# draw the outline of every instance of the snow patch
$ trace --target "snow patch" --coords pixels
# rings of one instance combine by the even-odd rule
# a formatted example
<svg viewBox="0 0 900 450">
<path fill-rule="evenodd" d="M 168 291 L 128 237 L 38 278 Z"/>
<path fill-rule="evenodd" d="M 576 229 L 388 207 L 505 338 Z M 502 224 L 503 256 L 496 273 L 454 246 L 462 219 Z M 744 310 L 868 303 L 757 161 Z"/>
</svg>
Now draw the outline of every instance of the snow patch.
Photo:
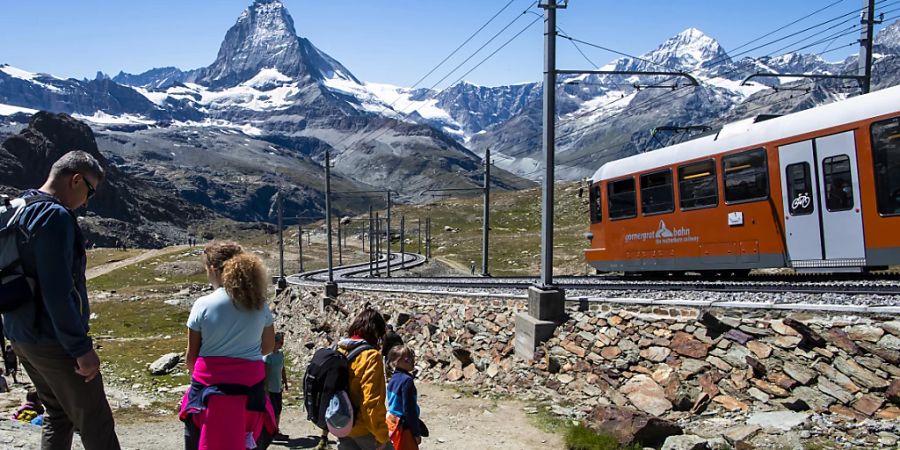
<svg viewBox="0 0 900 450">
<path fill-rule="evenodd" d="M 111 115 L 101 111 L 99 111 L 90 116 L 86 116 L 81 114 L 73 114 L 72 117 L 82 120 L 98 124 L 111 125 L 151 125 L 156 123 L 154 120 L 145 118 L 143 116 L 127 114 L 121 115 Z"/>
<path fill-rule="evenodd" d="M 34 114 L 38 112 L 37 110 L 18 106 L 4 104 L 0 104 L 0 116 L 8 116 L 20 113 L 30 114 Z"/>
</svg>

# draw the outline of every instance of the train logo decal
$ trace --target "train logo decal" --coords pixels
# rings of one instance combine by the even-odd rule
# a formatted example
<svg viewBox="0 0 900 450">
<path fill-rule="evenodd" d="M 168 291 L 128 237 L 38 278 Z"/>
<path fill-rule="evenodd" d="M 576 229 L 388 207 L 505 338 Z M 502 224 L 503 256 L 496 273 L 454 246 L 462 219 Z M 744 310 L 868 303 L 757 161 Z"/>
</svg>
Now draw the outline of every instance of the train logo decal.
<svg viewBox="0 0 900 450">
<path fill-rule="evenodd" d="M 663 238 L 668 238 L 673 237 L 672 231 L 667 228 L 665 222 L 661 219 L 659 223 L 659 228 L 654 236 L 658 239 Z"/>
<path fill-rule="evenodd" d="M 791 202 L 791 210 L 804 209 L 810 205 L 811 199 L 808 193 L 802 192 Z"/>
<path fill-rule="evenodd" d="M 633 233 L 625 234 L 625 242 L 637 242 L 654 241 L 657 245 L 666 244 L 673 244 L 689 242 L 698 242 L 700 237 L 692 236 L 691 229 L 684 227 L 669 229 L 663 220 L 660 220 L 658 229 L 656 231 Z"/>
</svg>

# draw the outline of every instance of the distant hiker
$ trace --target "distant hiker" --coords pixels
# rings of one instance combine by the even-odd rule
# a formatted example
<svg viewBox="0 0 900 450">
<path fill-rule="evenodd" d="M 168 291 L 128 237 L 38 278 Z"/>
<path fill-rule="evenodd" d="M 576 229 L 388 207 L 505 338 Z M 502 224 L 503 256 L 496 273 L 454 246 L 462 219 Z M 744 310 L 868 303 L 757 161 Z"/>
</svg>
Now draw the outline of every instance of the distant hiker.
<svg viewBox="0 0 900 450">
<path fill-rule="evenodd" d="M 352 429 L 348 437 L 338 438 L 338 450 L 392 450 L 385 418 L 387 412 L 385 407 L 386 393 L 383 358 L 377 347 L 386 333 L 386 323 L 382 315 L 372 307 L 367 307 L 359 313 L 348 328 L 346 333 L 348 337 L 340 340 L 338 344 L 338 351 L 348 354 L 359 345 L 367 345 L 372 348 L 360 353 L 350 362 L 349 397 L 356 410 Z"/>
<path fill-rule="evenodd" d="M 415 366 L 415 354 L 411 348 L 402 344 L 393 347 L 389 353 L 388 360 L 393 370 L 393 374 L 387 386 L 387 411 L 386 420 L 394 450 L 417 450 L 423 436 L 427 434 L 420 419 L 420 411 L 417 400 L 417 392 L 412 373 Z"/>
<path fill-rule="evenodd" d="M 280 419 L 283 403 L 283 390 L 289 390 L 289 384 L 284 363 L 284 355 L 282 349 L 284 342 L 284 334 L 280 332 L 275 333 L 275 346 L 272 352 L 264 356 L 266 368 L 266 387 L 274 412 L 276 420 L 276 424 L 280 424 Z M 279 433 L 274 436 L 275 439 L 284 440 L 288 438 L 286 435 Z"/>
<path fill-rule="evenodd" d="M 10 392 L 10 389 L 7 381 L 5 377 L 1 372 L 0 374 L 0 393 L 6 393 Z"/>
<path fill-rule="evenodd" d="M 85 283 L 85 254 L 84 239 L 73 210 L 85 206 L 105 179 L 105 172 L 94 157 L 84 151 L 73 151 L 64 155 L 52 165 L 48 178 L 38 190 L 28 190 L 21 195 L 27 203 L 18 223 L 31 238 L 22 248 L 21 258 L 26 274 L 34 274 L 38 295 L 14 310 L 3 313 L 4 331 L 48 411 L 42 434 L 42 449 L 70 449 L 74 430 L 78 429 L 85 450 L 119 449 L 112 413 L 105 394 L 100 368 L 100 360 L 88 335 L 90 311 Z"/>
<path fill-rule="evenodd" d="M 471 261 L 470 264 L 470 269 L 471 275 L 475 275 L 476 265 L 475 266 L 475 261 Z"/>
<path fill-rule="evenodd" d="M 386 332 L 382 340 L 382 346 L 381 351 L 384 361 L 386 381 L 390 379 L 392 375 L 392 368 L 389 363 L 388 356 L 391 349 L 396 346 L 404 344 L 401 336 L 395 332 L 394 327 L 388 323 L 386 326 Z"/>
<path fill-rule="evenodd" d="M 32 390 L 28 390 L 26 394 L 26 401 L 15 410 L 12 415 L 12 419 L 25 423 L 30 423 L 35 419 L 44 414 L 44 408 L 40 400 L 36 391 Z"/>
<path fill-rule="evenodd" d="M 277 431 L 275 414 L 265 388 L 266 369 L 262 355 L 273 352 L 275 339 L 272 314 L 266 303 L 267 277 L 265 268 L 259 257 L 244 252 L 238 244 L 231 242 L 213 242 L 204 249 L 203 260 L 209 280 L 215 290 L 209 295 L 199 298 L 193 306 L 187 322 L 188 338 L 186 365 L 191 375 L 191 386 L 183 397 L 179 417 L 185 424 L 185 449 L 242 450 L 246 448 L 266 449 Z"/>
<path fill-rule="evenodd" d="M 18 359 L 11 345 L 7 344 L 4 350 L 4 365 L 5 373 L 13 378 L 13 383 L 18 384 L 17 376 L 18 368 Z"/>
</svg>

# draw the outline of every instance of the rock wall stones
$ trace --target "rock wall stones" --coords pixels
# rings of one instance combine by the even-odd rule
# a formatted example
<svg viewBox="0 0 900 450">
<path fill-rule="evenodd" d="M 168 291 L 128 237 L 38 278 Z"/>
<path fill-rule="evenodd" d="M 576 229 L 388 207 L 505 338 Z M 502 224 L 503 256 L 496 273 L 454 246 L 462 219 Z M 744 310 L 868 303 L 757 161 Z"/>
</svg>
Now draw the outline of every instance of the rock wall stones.
<svg viewBox="0 0 900 450">
<path fill-rule="evenodd" d="M 513 357 L 514 313 L 525 309 L 524 300 L 436 297 L 403 295 L 344 293 L 336 304 L 320 311 L 315 293 L 289 289 L 276 304 L 277 325 L 288 333 L 288 348 L 305 361 L 316 348 L 331 344 L 366 300 L 398 322 L 397 332 L 417 351 L 419 378 L 436 382 L 462 383 L 490 392 L 563 399 L 576 404 L 575 415 L 583 417 L 600 406 L 630 407 L 655 416 L 676 420 L 714 409 L 720 413 L 783 410 L 806 411 L 850 419 L 895 419 L 900 417 L 900 356 L 896 347 L 900 330 L 900 322 L 893 317 L 729 310 L 702 311 L 684 307 L 644 307 L 595 303 L 586 308 L 567 308 L 570 317 L 536 353 L 535 361 L 523 361 Z"/>
</svg>

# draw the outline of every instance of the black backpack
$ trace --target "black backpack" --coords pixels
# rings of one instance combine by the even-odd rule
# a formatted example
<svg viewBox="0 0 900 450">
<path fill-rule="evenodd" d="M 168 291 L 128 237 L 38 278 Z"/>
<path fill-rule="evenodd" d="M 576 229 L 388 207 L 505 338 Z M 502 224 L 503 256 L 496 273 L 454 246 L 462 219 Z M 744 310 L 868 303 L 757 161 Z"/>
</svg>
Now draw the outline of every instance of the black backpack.
<svg viewBox="0 0 900 450">
<path fill-rule="evenodd" d="M 314 423 L 323 430 L 327 429 L 326 418 L 326 411 L 332 397 L 340 392 L 349 390 L 350 364 L 358 355 L 367 350 L 374 349 L 371 345 L 363 343 L 352 349 L 346 356 L 334 348 L 324 348 L 316 351 L 306 370 L 303 387 L 304 395 L 304 402 L 308 420 Z"/>
<path fill-rule="evenodd" d="M 13 311 L 36 297 L 37 293 L 36 277 L 32 274 L 27 273 L 22 262 L 21 255 L 25 246 L 29 244 L 30 237 L 26 230 L 19 226 L 19 221 L 26 208 L 33 204 L 43 202 L 57 202 L 54 198 L 43 195 L 35 195 L 24 199 L 18 198 L 10 200 L 7 196 L 0 197 L 0 312 L 4 313 Z"/>
</svg>

